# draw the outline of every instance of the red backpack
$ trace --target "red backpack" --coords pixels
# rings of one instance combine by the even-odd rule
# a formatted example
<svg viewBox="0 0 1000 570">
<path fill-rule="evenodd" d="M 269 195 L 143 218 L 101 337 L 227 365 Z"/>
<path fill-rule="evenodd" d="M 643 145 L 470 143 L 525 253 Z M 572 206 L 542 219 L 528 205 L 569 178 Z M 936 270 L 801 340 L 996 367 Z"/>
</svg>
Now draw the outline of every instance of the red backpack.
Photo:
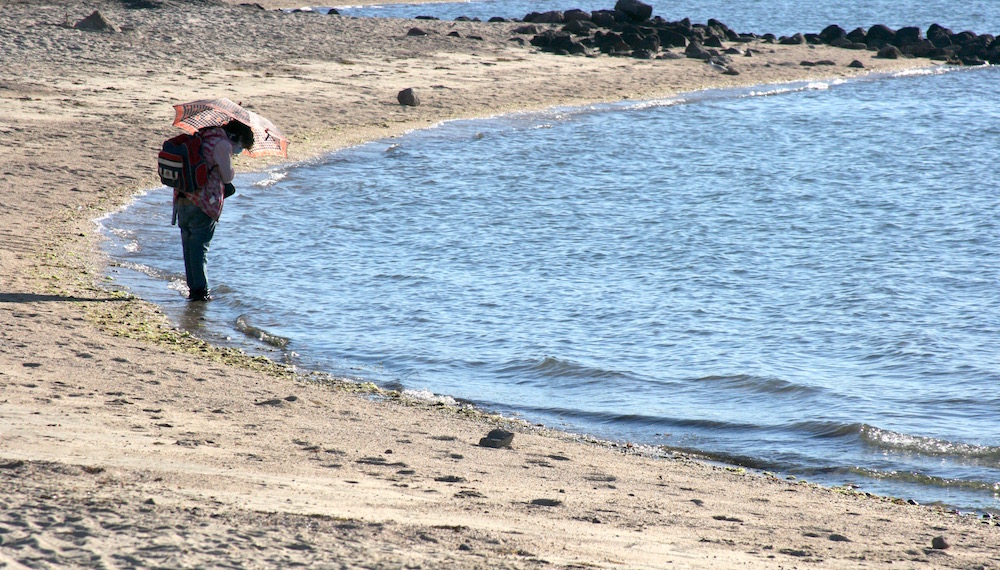
<svg viewBox="0 0 1000 570">
<path fill-rule="evenodd" d="M 158 156 L 158 172 L 162 184 L 188 194 L 192 194 L 196 192 L 207 183 L 210 170 L 207 163 L 201 153 L 202 139 L 199 134 L 190 135 L 185 133 L 164 141 Z"/>
</svg>

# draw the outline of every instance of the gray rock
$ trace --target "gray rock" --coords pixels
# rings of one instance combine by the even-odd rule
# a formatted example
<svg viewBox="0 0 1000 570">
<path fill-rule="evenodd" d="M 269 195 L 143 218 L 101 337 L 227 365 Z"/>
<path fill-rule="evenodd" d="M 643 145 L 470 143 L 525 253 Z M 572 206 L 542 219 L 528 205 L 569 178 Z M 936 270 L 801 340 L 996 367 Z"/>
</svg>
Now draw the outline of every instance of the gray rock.
<svg viewBox="0 0 1000 570">
<path fill-rule="evenodd" d="M 542 30 L 539 26 L 531 24 L 518 27 L 513 30 L 513 33 L 517 34 L 530 35 L 535 35 L 541 33 Z"/>
<path fill-rule="evenodd" d="M 562 505 L 563 503 L 561 500 L 555 499 L 539 498 L 541 499 L 535 499 L 531 501 L 531 505 L 553 507 Z"/>
<path fill-rule="evenodd" d="M 420 103 L 419 99 L 412 88 L 407 88 L 400 91 L 397 95 L 397 99 L 400 104 L 406 106 L 418 106 Z"/>
<path fill-rule="evenodd" d="M 643 21 L 647 20 L 651 17 L 653 9 L 651 5 L 645 3 L 638 0 L 618 0 L 615 5 L 615 9 L 625 13 L 632 21 Z"/>
<path fill-rule="evenodd" d="M 498 448 L 510 447 L 514 436 L 514 433 L 499 429 L 494 429 L 489 432 L 486 437 L 480 438 L 479 445 L 483 447 Z"/>
<path fill-rule="evenodd" d="M 121 32 L 121 28 L 107 20 L 99 11 L 95 10 L 91 15 L 77 22 L 73 27 L 77 29 L 87 31 L 113 32 L 117 33 Z"/>
<path fill-rule="evenodd" d="M 932 539 L 932 548 L 938 550 L 944 550 L 950 548 L 950 545 L 947 541 L 944 536 L 937 536 Z"/>
<path fill-rule="evenodd" d="M 903 55 L 900 50 L 896 46 L 892 45 L 887 45 L 879 50 L 877 57 L 885 59 L 899 59 L 903 57 Z"/>
<path fill-rule="evenodd" d="M 684 51 L 685 55 L 689 58 L 708 60 L 712 57 L 711 52 L 705 48 L 698 42 L 691 42 Z"/>
</svg>

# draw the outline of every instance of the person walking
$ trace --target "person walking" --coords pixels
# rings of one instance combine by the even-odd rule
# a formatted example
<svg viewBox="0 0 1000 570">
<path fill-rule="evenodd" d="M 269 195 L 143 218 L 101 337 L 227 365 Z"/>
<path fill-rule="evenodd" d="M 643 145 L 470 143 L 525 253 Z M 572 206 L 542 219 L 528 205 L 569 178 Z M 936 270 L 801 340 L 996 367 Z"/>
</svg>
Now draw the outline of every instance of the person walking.
<svg viewBox="0 0 1000 570">
<path fill-rule="evenodd" d="M 173 197 L 174 213 L 177 225 L 180 229 L 186 280 L 189 291 L 188 300 L 193 301 L 211 301 L 211 294 L 207 280 L 207 253 L 223 208 L 224 200 L 235 192 L 232 182 L 235 176 L 231 157 L 252 148 L 254 144 L 254 134 L 249 126 L 237 120 L 233 120 L 220 127 L 208 127 L 198 131 L 202 138 L 201 152 L 209 167 L 208 183 L 195 193 L 187 194 L 175 189 Z"/>
</svg>

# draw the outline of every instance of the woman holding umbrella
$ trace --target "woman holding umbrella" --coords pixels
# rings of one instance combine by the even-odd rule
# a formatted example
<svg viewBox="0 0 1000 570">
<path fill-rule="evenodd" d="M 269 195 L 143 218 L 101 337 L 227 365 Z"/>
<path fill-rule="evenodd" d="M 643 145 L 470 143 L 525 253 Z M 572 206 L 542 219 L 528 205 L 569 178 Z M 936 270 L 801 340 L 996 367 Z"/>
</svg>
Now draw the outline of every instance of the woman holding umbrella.
<svg viewBox="0 0 1000 570">
<path fill-rule="evenodd" d="M 189 299 L 195 301 L 206 301 L 211 299 L 206 276 L 206 255 L 222 210 L 224 199 L 235 193 L 232 183 L 234 173 L 231 156 L 243 153 L 250 157 L 271 156 L 287 156 L 288 139 L 267 119 L 225 98 L 199 100 L 174 106 L 176 114 L 173 124 L 191 134 L 199 133 L 202 138 L 202 154 L 210 168 L 208 184 L 192 195 L 174 191 L 174 208 L 181 234 Z"/>
<path fill-rule="evenodd" d="M 208 183 L 192 195 L 174 189 L 174 209 L 181 236 L 186 279 L 189 290 L 188 299 L 194 301 L 211 301 L 206 275 L 207 255 L 212 238 L 223 207 L 224 199 L 236 192 L 231 183 L 235 176 L 231 157 L 254 147 L 254 133 L 249 126 L 234 119 L 221 127 L 209 127 L 198 131 L 202 138 L 201 152 L 209 167 Z"/>
</svg>

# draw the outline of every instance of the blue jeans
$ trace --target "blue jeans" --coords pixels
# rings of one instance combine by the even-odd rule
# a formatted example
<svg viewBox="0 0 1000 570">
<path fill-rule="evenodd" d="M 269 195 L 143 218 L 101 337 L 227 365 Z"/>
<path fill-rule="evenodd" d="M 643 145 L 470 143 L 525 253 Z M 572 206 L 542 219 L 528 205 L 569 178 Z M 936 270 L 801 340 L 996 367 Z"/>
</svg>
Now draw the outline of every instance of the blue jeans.
<svg viewBox="0 0 1000 570">
<path fill-rule="evenodd" d="M 208 251 L 216 226 L 216 222 L 202 211 L 199 207 L 185 200 L 176 204 L 177 224 L 180 229 L 187 284 L 190 291 L 195 292 L 203 292 L 208 289 L 206 272 Z"/>
</svg>

